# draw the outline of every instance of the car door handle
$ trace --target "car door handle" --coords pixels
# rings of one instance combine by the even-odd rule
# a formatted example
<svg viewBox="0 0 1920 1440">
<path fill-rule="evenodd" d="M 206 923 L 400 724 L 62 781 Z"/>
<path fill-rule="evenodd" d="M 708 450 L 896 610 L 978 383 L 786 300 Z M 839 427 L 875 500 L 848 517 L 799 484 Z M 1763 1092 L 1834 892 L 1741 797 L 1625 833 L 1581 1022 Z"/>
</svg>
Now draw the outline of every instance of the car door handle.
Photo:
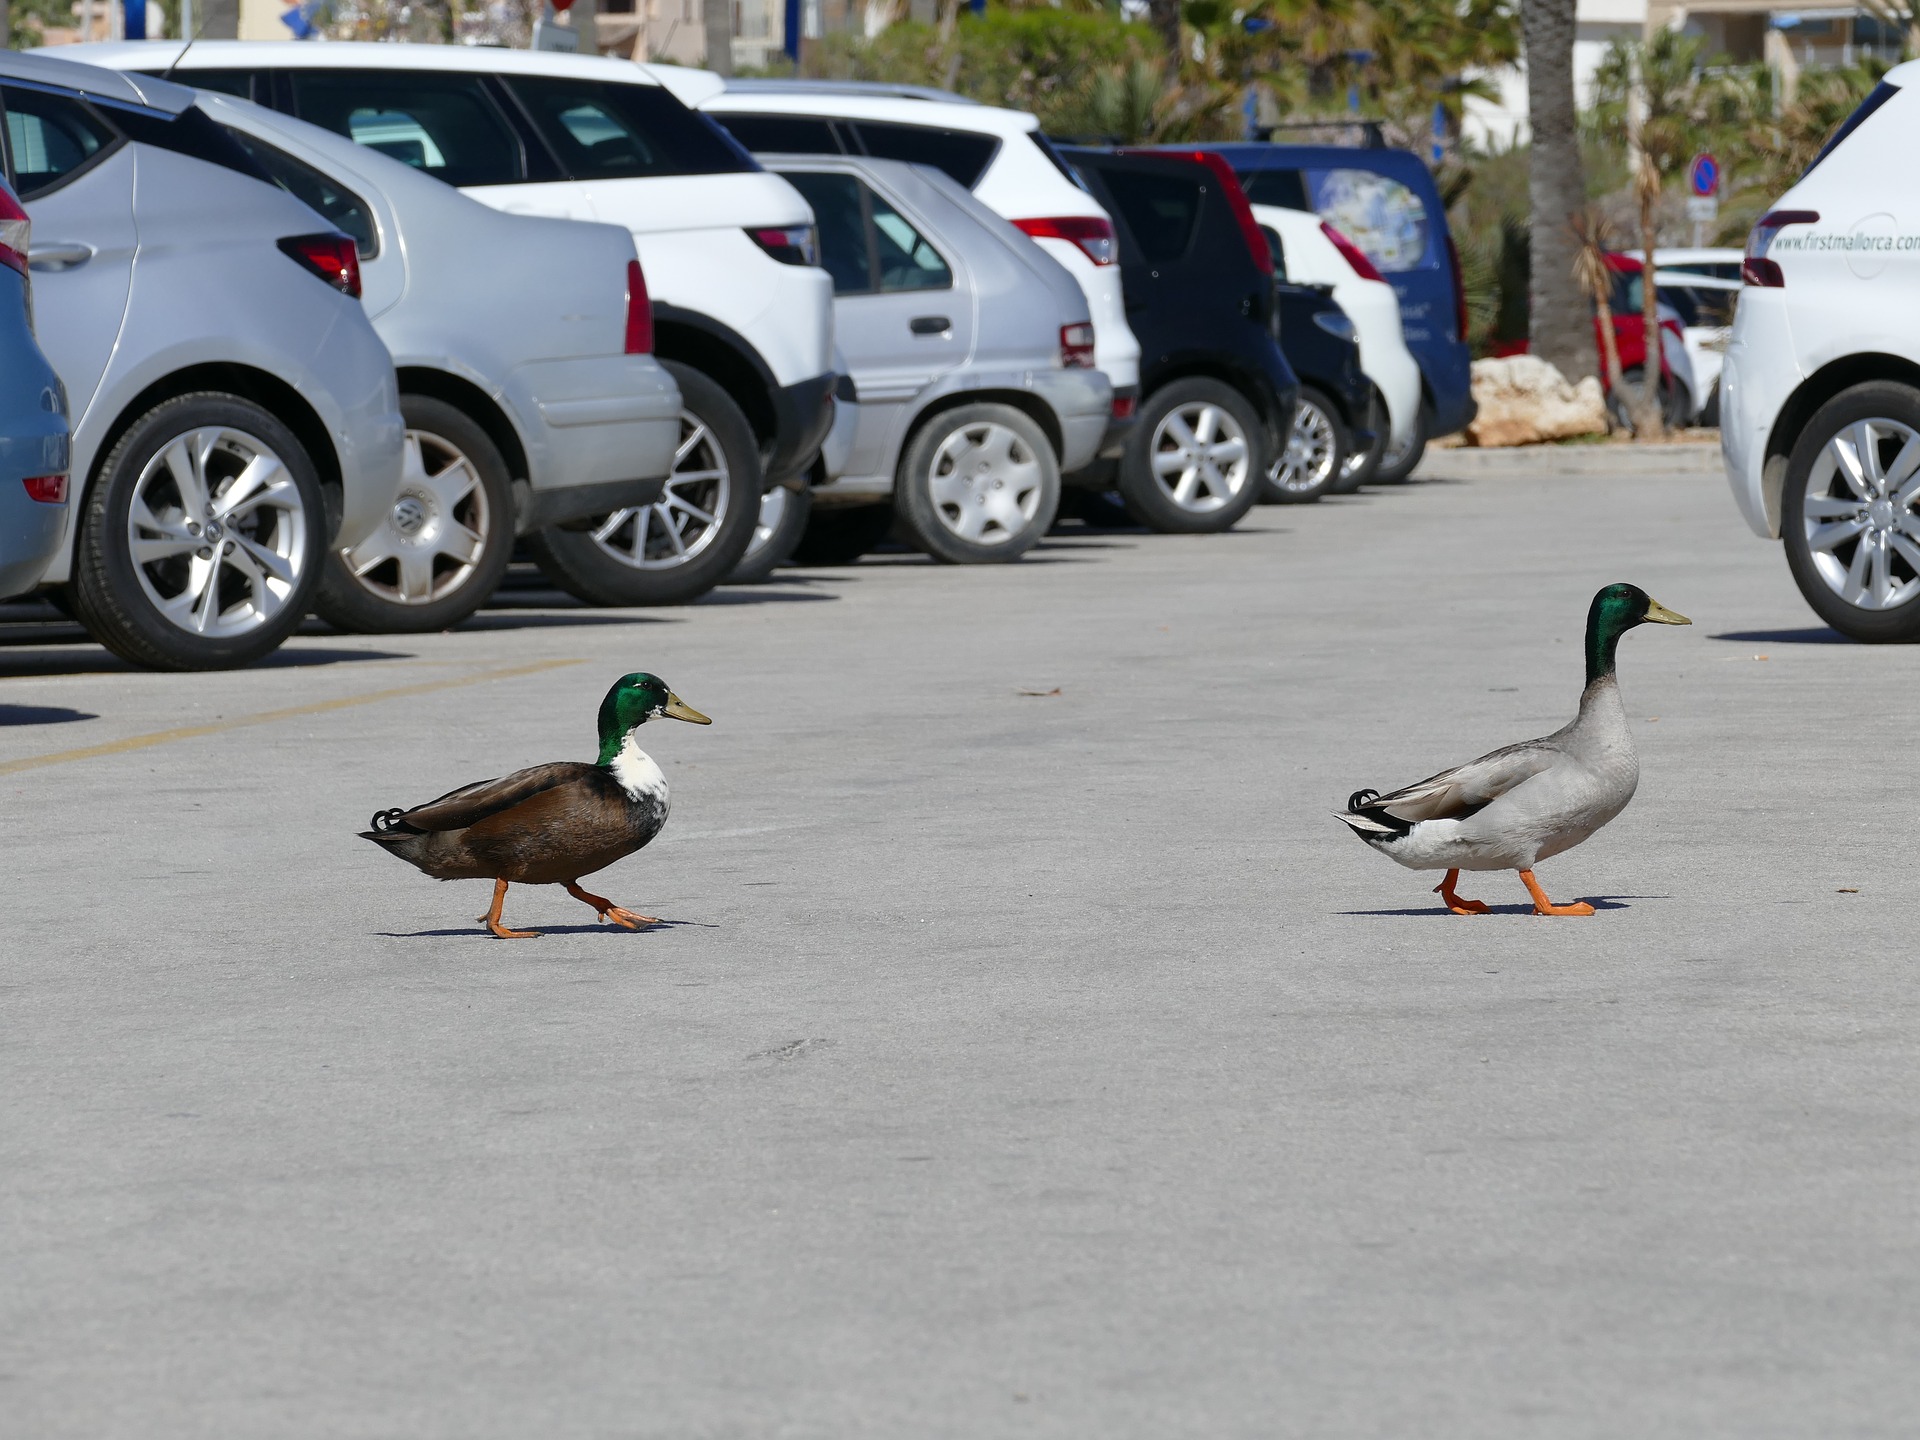
<svg viewBox="0 0 1920 1440">
<path fill-rule="evenodd" d="M 923 316 L 913 318 L 910 322 L 910 330 L 914 335 L 927 336 L 943 335 L 952 329 L 950 318 L 943 316 Z"/>
<path fill-rule="evenodd" d="M 50 243 L 31 246 L 29 252 L 30 269 L 47 271 L 62 271 L 76 268 L 88 262 L 96 253 L 93 247 L 77 243 Z"/>
</svg>

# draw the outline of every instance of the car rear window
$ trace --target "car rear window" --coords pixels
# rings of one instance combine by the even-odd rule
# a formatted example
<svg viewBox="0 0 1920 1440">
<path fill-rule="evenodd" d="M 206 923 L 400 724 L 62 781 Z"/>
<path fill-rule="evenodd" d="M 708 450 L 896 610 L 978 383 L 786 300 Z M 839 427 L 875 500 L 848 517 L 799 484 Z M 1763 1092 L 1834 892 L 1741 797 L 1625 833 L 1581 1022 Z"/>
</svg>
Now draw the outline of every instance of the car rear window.
<svg viewBox="0 0 1920 1440">
<path fill-rule="evenodd" d="M 709 116 L 751 152 L 810 154 L 841 154 L 842 150 L 830 121 L 818 118 L 718 113 Z"/>
<path fill-rule="evenodd" d="M 373 259 L 378 253 L 377 227 L 366 202 L 317 169 L 298 160 L 266 142 L 232 127 L 226 127 L 229 135 L 276 185 L 298 198 L 355 241 L 357 252 L 361 260 Z"/>
<path fill-rule="evenodd" d="M 758 168 L 712 121 L 687 107 L 665 87 L 519 75 L 508 86 L 527 109 L 540 132 L 560 158 L 567 173 L 578 180 L 743 172 Z"/>
<path fill-rule="evenodd" d="M 1311 212 L 1313 207 L 1308 197 L 1305 180 L 1300 170 L 1284 169 L 1260 169 L 1237 172 L 1237 176 L 1251 204 Z"/>
<path fill-rule="evenodd" d="M 875 157 L 928 165 L 941 170 L 969 190 L 980 180 L 998 149 L 997 139 L 970 132 L 928 127 L 861 121 L 851 125 L 867 154 Z"/>
<path fill-rule="evenodd" d="M 1175 261 L 1186 255 L 1196 234 L 1204 200 L 1204 173 L 1197 170 L 1193 178 L 1117 168 L 1103 170 L 1100 174 L 1145 262 L 1158 263 Z"/>
<path fill-rule="evenodd" d="M 1416 191 L 1371 169 L 1343 168 L 1306 172 L 1312 189 L 1312 209 L 1353 241 L 1381 271 L 1393 275 L 1441 263 L 1433 242 L 1426 206 Z"/>
<path fill-rule="evenodd" d="M 439 72 L 328 69 L 289 71 L 294 107 L 299 118 L 326 128 L 458 187 L 516 183 L 525 178 L 524 154 L 509 122 L 492 101 L 478 76 Z"/>
</svg>

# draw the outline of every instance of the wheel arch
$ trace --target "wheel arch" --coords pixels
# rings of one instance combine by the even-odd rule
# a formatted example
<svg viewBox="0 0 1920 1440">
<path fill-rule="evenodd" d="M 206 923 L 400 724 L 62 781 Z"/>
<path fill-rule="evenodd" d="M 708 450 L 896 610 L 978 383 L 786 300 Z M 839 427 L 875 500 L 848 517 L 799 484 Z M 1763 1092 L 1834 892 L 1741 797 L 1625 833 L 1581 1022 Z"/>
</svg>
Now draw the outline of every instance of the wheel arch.
<svg viewBox="0 0 1920 1440">
<path fill-rule="evenodd" d="M 1205 378 L 1223 383 L 1242 396 L 1269 431 L 1268 439 L 1275 444 L 1284 442 L 1289 417 L 1275 413 L 1272 395 L 1260 393 L 1265 388 L 1252 379 L 1244 370 L 1216 358 L 1197 356 L 1173 361 L 1155 373 L 1151 386 L 1142 385 L 1141 409 L 1151 403 L 1153 395 L 1170 384 L 1184 379 Z"/>
<path fill-rule="evenodd" d="M 1920 393 L 1920 365 L 1898 356 L 1874 351 L 1842 357 L 1816 370 L 1795 389 L 1778 411 L 1765 446 L 1761 482 L 1762 499 L 1770 531 L 1776 539 L 1782 534 L 1783 493 L 1790 456 L 1803 431 L 1820 408 L 1842 392 L 1857 385 L 1878 380 L 1904 384 Z"/>
<path fill-rule="evenodd" d="M 929 403 L 913 417 L 902 438 L 899 453 L 901 461 L 926 425 L 943 413 L 974 403 L 999 403 L 1019 411 L 1038 424 L 1053 450 L 1056 467 L 1060 465 L 1064 447 L 1063 432 L 1057 416 L 1046 402 L 1030 392 L 1019 390 L 980 389 L 959 391 L 940 396 Z"/>
<path fill-rule="evenodd" d="M 506 464 L 511 478 L 531 481 L 526 448 L 517 428 L 497 401 L 473 382 L 450 372 L 424 366 L 404 366 L 395 370 L 401 395 L 414 394 L 439 400 L 459 410 L 475 422 L 492 440 Z"/>
<path fill-rule="evenodd" d="M 729 327 L 698 312 L 656 303 L 654 307 L 655 331 L 654 352 L 656 359 L 677 361 L 704 372 L 725 390 L 746 416 L 763 454 L 775 444 L 779 426 L 772 396 L 778 385 L 773 373 L 750 342 Z"/>
</svg>

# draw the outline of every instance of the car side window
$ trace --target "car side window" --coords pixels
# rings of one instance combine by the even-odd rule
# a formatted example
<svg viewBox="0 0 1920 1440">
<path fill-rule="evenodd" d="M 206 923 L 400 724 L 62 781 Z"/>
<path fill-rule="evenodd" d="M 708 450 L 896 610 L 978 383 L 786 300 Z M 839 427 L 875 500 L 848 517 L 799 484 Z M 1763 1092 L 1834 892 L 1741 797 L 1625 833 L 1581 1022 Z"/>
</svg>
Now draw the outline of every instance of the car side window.
<svg viewBox="0 0 1920 1440">
<path fill-rule="evenodd" d="M 378 255 L 378 233 L 372 213 L 365 202 L 321 172 L 248 133 L 227 126 L 228 133 L 246 154 L 281 188 L 287 191 L 355 240 L 359 258 L 366 261 Z"/>
<path fill-rule="evenodd" d="M 1275 280 L 1279 283 L 1288 283 L 1284 243 L 1280 234 L 1273 227 L 1263 225 L 1260 228 L 1275 266 Z"/>
<path fill-rule="evenodd" d="M 548 77 L 517 76 L 506 83 L 531 116 L 542 136 L 558 155 L 568 175 L 581 180 L 742 172 L 758 168 L 716 123 L 689 108 L 662 86 L 595 82 Z"/>
<path fill-rule="evenodd" d="M 526 179 L 521 147 L 510 126 L 488 96 L 478 76 L 429 72 L 330 70 L 289 71 L 295 113 L 300 118 L 340 134 L 455 186 L 510 184 Z"/>
<path fill-rule="evenodd" d="M 174 78 L 179 83 L 188 84 L 196 88 L 210 90 L 249 100 L 253 98 L 254 72 L 242 69 L 195 69 L 175 72 Z"/>
<path fill-rule="evenodd" d="M 710 116 L 751 152 L 802 154 L 841 154 L 841 147 L 829 121 L 803 117 L 769 116 L 710 112 Z"/>
<path fill-rule="evenodd" d="M 869 192 L 875 255 L 879 271 L 879 288 L 885 292 L 916 291 L 950 288 L 953 273 L 934 247 L 880 197 Z"/>
<path fill-rule="evenodd" d="M 1204 198 L 1204 183 L 1198 178 L 1116 169 L 1104 172 L 1102 176 L 1136 242 L 1142 258 L 1149 263 L 1164 263 L 1179 260 L 1187 254 L 1196 232 Z"/>
<path fill-rule="evenodd" d="M 997 152 L 999 142 L 991 136 L 930 127 L 859 121 L 852 126 L 867 154 L 875 157 L 929 165 L 939 169 L 970 190 L 979 181 Z"/>
<path fill-rule="evenodd" d="M 1310 212 L 1313 208 L 1309 200 L 1302 172 L 1290 169 L 1259 169 L 1236 172 L 1250 203 Z"/>
<path fill-rule="evenodd" d="M 814 211 L 822 264 L 832 278 L 836 296 L 866 294 L 878 289 L 868 227 L 866 187 L 850 175 L 812 172 L 786 172 L 783 177 L 796 188 Z"/>
<path fill-rule="evenodd" d="M 13 162 L 15 187 L 24 202 L 55 187 L 113 145 L 118 137 L 108 125 L 77 99 L 9 86 L 0 86 L 0 105 L 4 105 L 7 139 Z"/>
</svg>

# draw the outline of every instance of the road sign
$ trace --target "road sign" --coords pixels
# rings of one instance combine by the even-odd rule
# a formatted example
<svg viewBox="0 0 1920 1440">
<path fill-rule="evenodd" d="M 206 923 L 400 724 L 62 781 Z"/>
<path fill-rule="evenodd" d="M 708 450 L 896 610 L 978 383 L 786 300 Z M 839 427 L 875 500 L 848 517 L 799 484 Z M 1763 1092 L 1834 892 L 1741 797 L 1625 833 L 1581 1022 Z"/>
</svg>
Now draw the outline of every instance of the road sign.
<svg viewBox="0 0 1920 1440">
<path fill-rule="evenodd" d="M 1711 196 L 1692 196 L 1687 199 L 1687 213 L 1690 220 L 1702 224 L 1709 224 L 1717 220 L 1718 210 L 1718 198 Z"/>
<path fill-rule="evenodd" d="M 1717 196 L 1720 176 L 1720 167 L 1716 157 L 1704 152 L 1694 156 L 1688 166 L 1688 177 L 1692 196 L 1704 198 Z"/>
</svg>

